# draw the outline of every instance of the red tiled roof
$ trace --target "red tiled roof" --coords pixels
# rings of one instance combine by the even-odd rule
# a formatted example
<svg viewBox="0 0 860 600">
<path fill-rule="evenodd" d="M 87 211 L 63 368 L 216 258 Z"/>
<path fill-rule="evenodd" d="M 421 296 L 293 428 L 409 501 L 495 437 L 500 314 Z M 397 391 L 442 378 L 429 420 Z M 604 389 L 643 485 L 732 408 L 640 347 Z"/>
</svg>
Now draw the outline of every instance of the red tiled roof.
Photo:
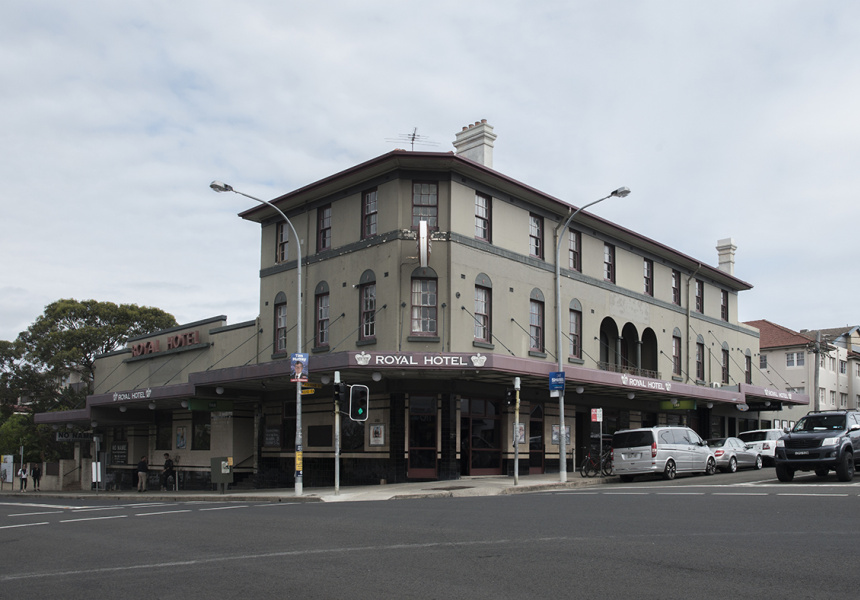
<svg viewBox="0 0 860 600">
<path fill-rule="evenodd" d="M 810 340 L 799 333 L 766 320 L 759 320 L 745 322 L 746 325 L 759 329 L 760 333 L 760 349 L 777 347 L 798 346 L 804 346 L 808 344 Z"/>
</svg>

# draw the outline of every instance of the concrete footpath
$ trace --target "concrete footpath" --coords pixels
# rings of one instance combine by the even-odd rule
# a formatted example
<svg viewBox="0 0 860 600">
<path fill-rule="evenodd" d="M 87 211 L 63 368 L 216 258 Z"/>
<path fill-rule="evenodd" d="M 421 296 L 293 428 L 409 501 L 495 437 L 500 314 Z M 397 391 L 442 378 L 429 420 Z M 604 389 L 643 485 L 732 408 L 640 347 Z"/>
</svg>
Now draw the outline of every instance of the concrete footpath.
<svg viewBox="0 0 860 600">
<path fill-rule="evenodd" d="M 20 492 L 7 489 L 0 491 L 0 496 L 5 501 L 15 498 L 27 497 L 30 502 L 35 498 L 101 499 L 151 501 L 281 502 L 332 502 L 398 500 L 414 498 L 434 498 L 488 496 L 572 489 L 617 481 L 617 477 L 603 477 L 583 478 L 578 472 L 568 473 L 567 482 L 561 482 L 558 473 L 537 475 L 520 476 L 518 485 L 514 485 L 514 477 L 503 476 L 465 477 L 457 480 L 413 482 L 370 486 L 341 486 L 337 495 L 334 488 L 311 488 L 305 487 L 301 496 L 296 496 L 293 488 L 261 489 L 230 489 L 225 492 L 198 490 L 163 491 L 155 490 L 139 493 L 135 490 L 123 491 L 32 491 Z"/>
</svg>

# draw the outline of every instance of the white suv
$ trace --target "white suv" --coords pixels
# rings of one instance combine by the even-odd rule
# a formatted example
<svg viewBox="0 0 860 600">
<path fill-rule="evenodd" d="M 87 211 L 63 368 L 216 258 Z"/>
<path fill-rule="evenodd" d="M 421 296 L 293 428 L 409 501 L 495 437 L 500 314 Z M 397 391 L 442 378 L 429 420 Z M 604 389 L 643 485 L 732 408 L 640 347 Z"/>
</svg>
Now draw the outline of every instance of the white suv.
<svg viewBox="0 0 860 600">
<path fill-rule="evenodd" d="M 660 474 L 665 479 L 673 479 L 679 473 L 704 473 L 710 475 L 716 471 L 716 461 L 713 453 L 707 444 L 698 434 L 688 427 L 670 426 L 653 427 L 618 431 L 613 435 L 612 446 L 614 471 L 625 482 L 631 482 L 636 475 L 645 474 Z"/>
<path fill-rule="evenodd" d="M 783 430 L 775 429 L 766 429 L 741 432 L 737 437 L 753 448 L 760 451 L 764 464 L 773 466 L 775 459 L 775 455 L 776 443 L 784 434 Z"/>
</svg>

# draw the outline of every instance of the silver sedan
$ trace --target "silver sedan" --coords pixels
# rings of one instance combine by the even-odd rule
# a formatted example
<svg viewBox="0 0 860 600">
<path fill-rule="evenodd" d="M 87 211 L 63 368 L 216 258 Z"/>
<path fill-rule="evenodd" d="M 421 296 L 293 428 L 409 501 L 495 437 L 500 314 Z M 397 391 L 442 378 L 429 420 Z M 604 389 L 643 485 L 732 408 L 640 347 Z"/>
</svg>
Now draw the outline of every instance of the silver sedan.
<svg viewBox="0 0 860 600">
<path fill-rule="evenodd" d="M 717 467 L 724 472 L 734 472 L 739 468 L 749 468 L 762 469 L 762 454 L 754 447 L 745 443 L 738 438 L 733 437 L 709 439 L 707 442 L 713 452 L 716 460 Z"/>
</svg>

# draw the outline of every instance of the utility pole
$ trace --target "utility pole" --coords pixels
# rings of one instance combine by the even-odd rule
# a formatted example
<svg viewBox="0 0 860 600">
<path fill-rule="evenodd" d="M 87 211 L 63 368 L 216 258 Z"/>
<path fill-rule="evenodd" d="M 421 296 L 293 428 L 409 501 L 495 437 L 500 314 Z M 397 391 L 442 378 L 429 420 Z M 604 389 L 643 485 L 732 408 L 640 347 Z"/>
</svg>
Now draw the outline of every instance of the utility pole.
<svg viewBox="0 0 860 600">
<path fill-rule="evenodd" d="M 820 377 L 821 349 L 821 335 L 820 330 L 816 332 L 816 338 L 814 346 L 815 363 L 814 368 L 814 391 L 813 389 L 814 398 L 813 407 L 814 411 L 820 411 L 820 391 L 819 393 Z"/>
<path fill-rule="evenodd" d="M 519 439 L 520 425 L 519 421 L 520 399 L 520 393 L 521 381 L 519 377 L 514 377 L 515 403 L 515 417 L 513 441 L 515 451 L 514 466 L 514 486 L 518 485 L 519 475 Z"/>
<path fill-rule="evenodd" d="M 335 430 L 335 487 L 335 495 L 339 495 L 340 463 L 341 427 L 341 417 L 339 405 L 340 403 L 340 371 L 334 371 L 334 390 L 333 394 L 334 398 Z"/>
</svg>

